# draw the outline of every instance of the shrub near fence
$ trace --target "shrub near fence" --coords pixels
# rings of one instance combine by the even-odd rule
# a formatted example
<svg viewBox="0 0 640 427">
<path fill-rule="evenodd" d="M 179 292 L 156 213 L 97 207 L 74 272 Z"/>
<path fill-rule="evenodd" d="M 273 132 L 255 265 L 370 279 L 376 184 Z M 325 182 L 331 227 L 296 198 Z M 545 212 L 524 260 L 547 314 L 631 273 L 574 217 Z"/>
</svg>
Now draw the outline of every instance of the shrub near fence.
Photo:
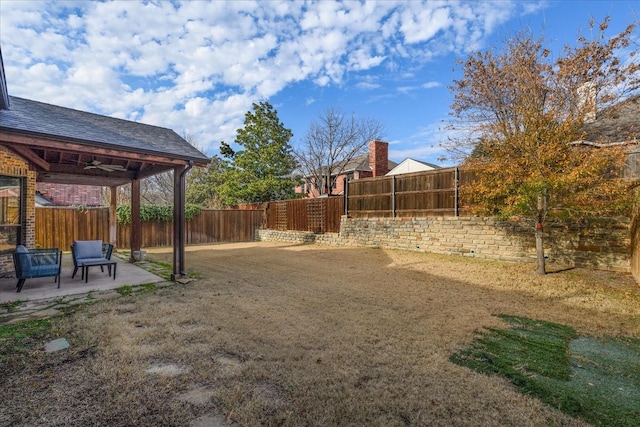
<svg viewBox="0 0 640 427">
<path fill-rule="evenodd" d="M 109 208 L 82 209 L 51 207 L 36 208 L 36 245 L 40 247 L 56 247 L 67 251 L 74 240 L 98 240 L 109 241 Z M 254 240 L 255 229 L 262 224 L 263 210 L 203 210 L 200 214 L 185 224 L 186 244 L 250 241 Z M 142 247 L 171 246 L 173 241 L 173 222 L 154 222 L 142 221 Z M 116 247 L 129 248 L 131 228 L 127 225 L 118 225 Z"/>
</svg>

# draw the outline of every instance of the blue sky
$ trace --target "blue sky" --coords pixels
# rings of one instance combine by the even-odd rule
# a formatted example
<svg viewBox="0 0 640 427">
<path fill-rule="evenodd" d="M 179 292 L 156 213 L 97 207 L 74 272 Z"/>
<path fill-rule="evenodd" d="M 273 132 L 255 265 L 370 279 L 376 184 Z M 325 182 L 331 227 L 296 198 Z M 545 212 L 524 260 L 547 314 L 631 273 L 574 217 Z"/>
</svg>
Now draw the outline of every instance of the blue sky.
<svg viewBox="0 0 640 427">
<path fill-rule="evenodd" d="M 180 134 L 189 133 L 206 155 L 218 154 L 219 141 L 232 142 L 253 102 L 267 101 L 274 105 L 283 124 L 294 131 L 293 146 L 302 140 L 311 121 L 328 107 L 339 108 L 346 113 L 380 120 L 386 127 L 384 139 L 390 143 L 390 158 L 398 162 L 408 157 L 442 165 L 437 159 L 447 154 L 438 146 L 447 136 L 441 129 L 453 97 L 447 87 L 460 75 L 455 62 L 474 51 L 501 46 L 504 39 L 524 28 L 545 36 L 557 57 L 565 44 L 573 45 L 580 34 L 589 36 L 588 22 L 593 16 L 598 22 L 610 14 L 609 36 L 619 33 L 631 22 L 640 20 L 640 0 L 560 1 L 382 1 L 378 2 L 200 1 L 73 1 L 1 0 L 0 5 L 0 40 L 10 95 L 171 128 Z"/>
</svg>

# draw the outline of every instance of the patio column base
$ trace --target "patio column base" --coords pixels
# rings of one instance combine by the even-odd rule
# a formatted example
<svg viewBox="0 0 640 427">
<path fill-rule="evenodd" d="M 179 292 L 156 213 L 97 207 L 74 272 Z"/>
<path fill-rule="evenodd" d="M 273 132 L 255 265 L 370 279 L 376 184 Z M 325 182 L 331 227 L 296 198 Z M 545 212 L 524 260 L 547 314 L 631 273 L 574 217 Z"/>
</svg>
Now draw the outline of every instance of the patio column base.
<svg viewBox="0 0 640 427">
<path fill-rule="evenodd" d="M 172 273 L 170 276 L 170 280 L 175 282 L 176 281 L 186 278 L 188 276 L 185 274 L 178 274 Z"/>
</svg>

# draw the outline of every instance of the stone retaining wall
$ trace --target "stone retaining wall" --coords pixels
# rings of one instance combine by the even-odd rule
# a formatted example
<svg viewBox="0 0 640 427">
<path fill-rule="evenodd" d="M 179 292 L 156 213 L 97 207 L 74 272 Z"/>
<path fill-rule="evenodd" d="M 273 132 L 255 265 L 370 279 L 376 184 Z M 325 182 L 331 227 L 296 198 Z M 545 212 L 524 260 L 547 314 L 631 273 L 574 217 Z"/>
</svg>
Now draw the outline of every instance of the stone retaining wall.
<svg viewBox="0 0 640 427">
<path fill-rule="evenodd" d="M 535 245 L 534 230 L 518 222 L 503 222 L 488 218 L 469 217 L 407 218 L 350 218 L 342 216 L 340 233 L 315 234 L 308 232 L 257 230 L 256 240 L 322 244 L 334 246 L 376 247 L 458 255 L 517 262 L 535 262 Z M 545 231 L 545 252 L 550 262 L 571 266 L 586 266 L 600 269 L 624 272 L 630 272 L 630 241 L 628 224 L 616 221 L 605 228 L 589 226 L 548 226 Z"/>
</svg>

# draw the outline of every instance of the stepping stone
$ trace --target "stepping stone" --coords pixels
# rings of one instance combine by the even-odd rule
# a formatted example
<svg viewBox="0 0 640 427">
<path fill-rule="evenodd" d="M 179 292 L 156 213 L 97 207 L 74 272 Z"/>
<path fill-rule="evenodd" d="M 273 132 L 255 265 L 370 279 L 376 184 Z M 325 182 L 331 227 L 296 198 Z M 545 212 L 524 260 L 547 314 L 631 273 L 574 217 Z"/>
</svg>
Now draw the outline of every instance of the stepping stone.
<svg viewBox="0 0 640 427">
<path fill-rule="evenodd" d="M 241 362 L 238 358 L 231 356 L 223 355 L 219 355 L 216 359 L 220 364 L 226 367 L 231 368 L 236 368 L 240 366 L 241 366 Z"/>
<path fill-rule="evenodd" d="M 226 418 L 222 415 L 218 414 L 206 414 L 194 420 L 189 423 L 189 427 L 220 427 L 237 426 L 236 422 L 227 422 Z"/>
<path fill-rule="evenodd" d="M 178 396 L 178 400 L 201 406 L 206 405 L 211 399 L 213 395 L 214 391 L 204 388 L 197 388 L 189 391 Z"/>
<path fill-rule="evenodd" d="M 174 364 L 168 364 L 164 365 L 153 365 L 145 371 L 150 374 L 157 374 L 171 376 L 176 376 L 181 374 L 187 371 L 186 367 Z"/>
<path fill-rule="evenodd" d="M 54 340 L 53 340 L 45 344 L 44 349 L 47 353 L 50 353 L 55 352 L 69 348 L 70 346 L 69 342 L 64 338 L 59 338 Z"/>
</svg>

